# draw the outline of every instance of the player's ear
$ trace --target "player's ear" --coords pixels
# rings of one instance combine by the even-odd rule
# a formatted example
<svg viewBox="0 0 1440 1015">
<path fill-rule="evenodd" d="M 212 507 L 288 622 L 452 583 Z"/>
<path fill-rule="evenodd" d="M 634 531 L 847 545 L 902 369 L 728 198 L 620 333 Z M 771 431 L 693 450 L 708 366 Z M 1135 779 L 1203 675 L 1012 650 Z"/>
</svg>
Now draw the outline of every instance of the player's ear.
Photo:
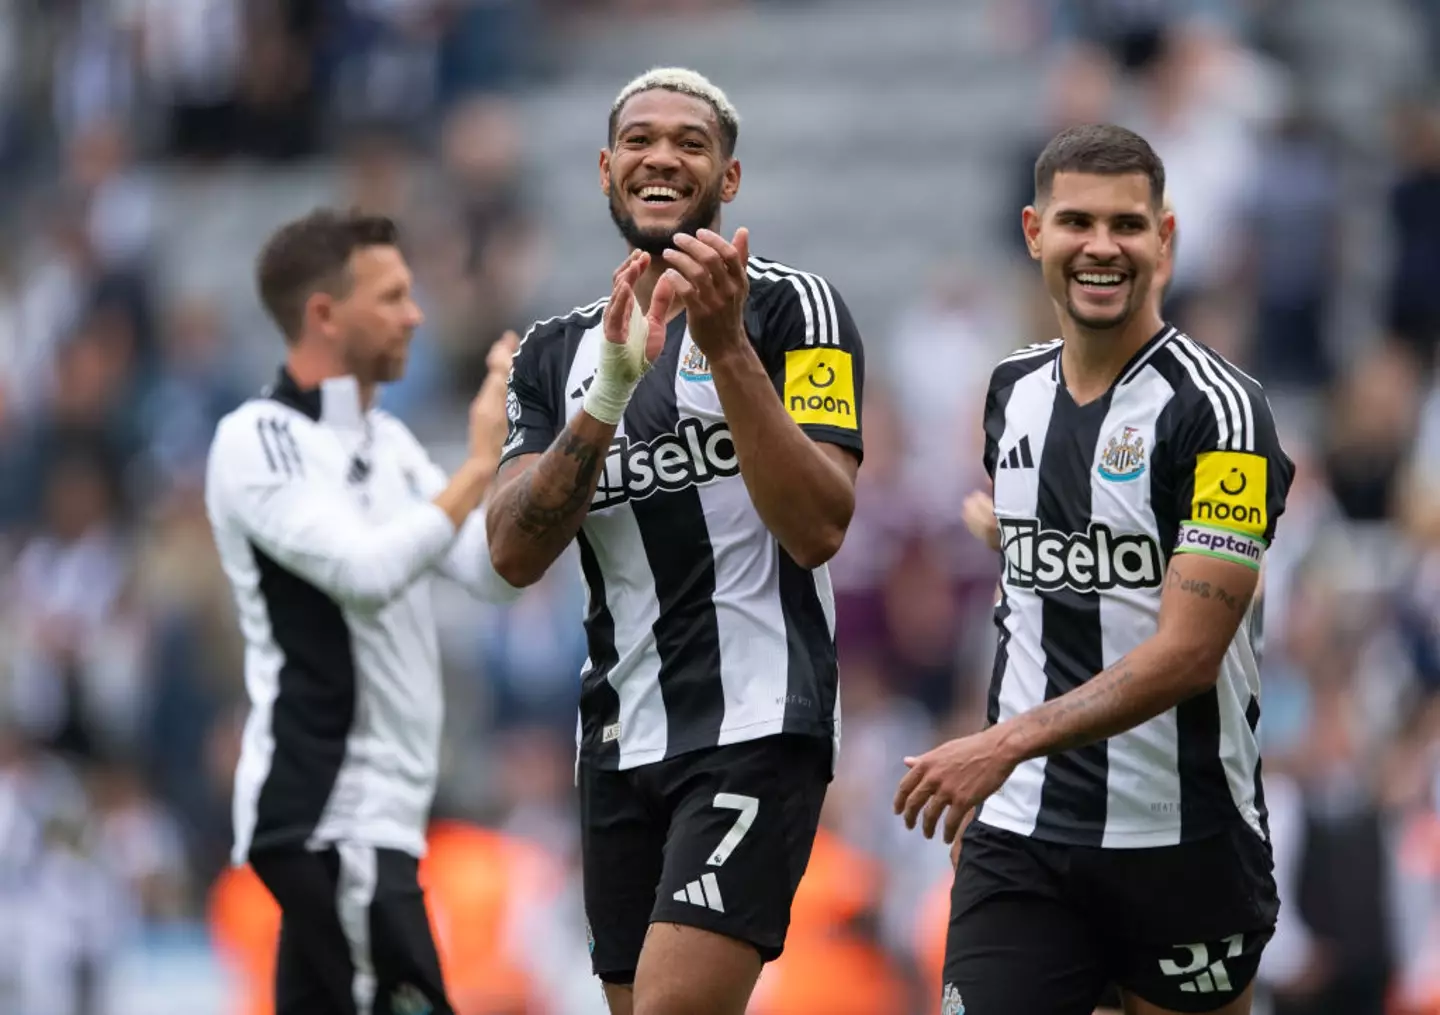
<svg viewBox="0 0 1440 1015">
<path fill-rule="evenodd" d="M 1040 212 L 1033 204 L 1024 208 L 1022 212 L 1022 230 L 1025 237 L 1027 248 L 1032 258 L 1038 260 L 1040 256 L 1040 243 L 1039 239 L 1042 217 Z"/>
<path fill-rule="evenodd" d="M 1162 256 L 1171 256 L 1173 252 L 1173 247 L 1177 221 L 1172 207 L 1167 200 L 1161 208 L 1159 223 L 1160 246 Z"/>
<path fill-rule="evenodd" d="M 601 148 L 599 155 L 599 172 L 600 186 L 603 194 L 608 197 L 611 189 L 610 175 L 610 153 L 608 149 Z"/>
<path fill-rule="evenodd" d="M 737 196 L 741 179 L 741 165 L 738 159 L 731 156 L 726 167 L 722 181 L 721 194 L 722 202 L 731 202 Z"/>
<path fill-rule="evenodd" d="M 326 334 L 334 327 L 336 304 L 334 296 L 322 290 L 311 293 L 304 305 L 301 334 Z"/>
</svg>

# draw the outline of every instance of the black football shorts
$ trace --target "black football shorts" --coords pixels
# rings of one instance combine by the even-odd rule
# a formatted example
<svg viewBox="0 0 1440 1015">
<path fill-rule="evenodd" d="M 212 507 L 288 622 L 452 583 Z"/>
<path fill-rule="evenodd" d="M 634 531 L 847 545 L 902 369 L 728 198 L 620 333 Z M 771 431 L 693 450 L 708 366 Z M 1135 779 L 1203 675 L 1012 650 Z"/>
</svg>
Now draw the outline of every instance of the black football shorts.
<svg viewBox="0 0 1440 1015">
<path fill-rule="evenodd" d="M 1141 849 L 1104 849 L 1043 842 L 976 822 L 967 829 L 952 893 L 944 976 L 946 1002 L 966 1015 L 1089 1015 L 1112 984 L 1162 1008 L 1179 1012 L 1212 1012 L 1233 1000 L 1254 979 L 1262 951 L 1273 933 L 1278 907 L 1269 844 L 1242 823 L 1208 838 L 1173 846 Z"/>
<path fill-rule="evenodd" d="M 696 926 L 751 943 L 765 962 L 777 958 L 783 949 L 793 898 L 809 859 L 832 769 L 831 741 L 796 735 L 779 735 L 698 751 L 625 771 L 604 770 L 582 763 L 579 772 L 585 905 L 594 973 L 609 983 L 632 983 L 648 926 L 654 921 Z"/>
</svg>

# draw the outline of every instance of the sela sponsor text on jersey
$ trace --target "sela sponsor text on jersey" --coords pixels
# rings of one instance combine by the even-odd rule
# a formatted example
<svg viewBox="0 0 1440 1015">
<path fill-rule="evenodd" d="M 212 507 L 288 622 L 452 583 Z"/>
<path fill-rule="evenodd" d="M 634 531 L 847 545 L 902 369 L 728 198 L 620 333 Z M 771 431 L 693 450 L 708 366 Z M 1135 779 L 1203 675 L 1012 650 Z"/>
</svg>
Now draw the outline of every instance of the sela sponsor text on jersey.
<svg viewBox="0 0 1440 1015">
<path fill-rule="evenodd" d="M 1018 588 L 1052 591 L 1066 586 L 1078 592 L 1103 591 L 1117 587 L 1134 589 L 1159 587 L 1162 580 L 1164 564 L 1160 546 L 1145 534 L 1115 534 L 1104 523 L 1092 523 L 1086 532 L 1067 533 L 1043 529 L 1037 519 L 1000 518 L 999 522 L 1006 582 Z"/>
<path fill-rule="evenodd" d="M 649 441 L 634 441 L 623 435 L 614 438 L 591 505 L 591 511 L 599 511 L 616 506 L 630 499 L 643 499 L 659 491 L 672 492 L 739 474 L 739 464 L 729 429 L 721 422 L 706 424 L 694 417 L 679 421 L 674 432 L 662 434 Z"/>
</svg>

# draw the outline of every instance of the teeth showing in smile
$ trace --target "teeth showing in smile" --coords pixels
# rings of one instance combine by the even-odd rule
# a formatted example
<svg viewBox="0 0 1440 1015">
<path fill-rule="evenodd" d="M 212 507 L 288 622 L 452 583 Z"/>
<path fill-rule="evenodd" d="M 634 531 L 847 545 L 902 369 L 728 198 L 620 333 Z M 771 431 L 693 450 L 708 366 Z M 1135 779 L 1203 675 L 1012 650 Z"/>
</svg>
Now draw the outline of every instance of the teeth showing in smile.
<svg viewBox="0 0 1440 1015">
<path fill-rule="evenodd" d="M 665 202 L 676 201 L 681 198 L 680 192 L 674 188 L 663 186 L 648 186 L 641 189 L 639 193 L 640 198 L 646 201 Z"/>
<path fill-rule="evenodd" d="M 1076 279 L 1083 284 L 1113 286 L 1118 285 L 1123 281 L 1123 277 L 1120 273 L 1090 271 L 1076 273 Z"/>
</svg>

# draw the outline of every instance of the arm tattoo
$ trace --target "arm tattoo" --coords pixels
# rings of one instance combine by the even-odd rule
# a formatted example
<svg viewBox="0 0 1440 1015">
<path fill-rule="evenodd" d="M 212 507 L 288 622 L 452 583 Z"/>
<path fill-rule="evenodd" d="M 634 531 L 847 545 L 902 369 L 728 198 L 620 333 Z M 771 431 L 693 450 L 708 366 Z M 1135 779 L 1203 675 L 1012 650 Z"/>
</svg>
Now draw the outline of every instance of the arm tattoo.
<svg viewBox="0 0 1440 1015">
<path fill-rule="evenodd" d="M 1105 728 L 1103 717 L 1124 711 L 1135 676 L 1127 657 L 1123 657 L 1107 670 L 1036 711 L 1036 720 L 1045 728 L 1076 725 L 1075 730 L 1054 743 L 1051 753 L 1058 753 L 1087 745 L 1130 728 L 1128 718 L 1111 724 L 1115 729 Z"/>
<path fill-rule="evenodd" d="M 601 449 L 566 430 L 553 449 L 559 453 L 559 459 L 545 458 L 519 479 L 515 495 L 510 504 L 510 514 L 519 529 L 536 540 L 542 540 L 552 535 L 557 528 L 568 526 L 578 512 L 589 503 L 604 456 Z M 574 462 L 574 471 L 567 478 L 563 464 Z"/>
<path fill-rule="evenodd" d="M 1198 598 L 1207 600 L 1214 599 L 1227 609 L 1242 614 L 1248 605 L 1249 596 L 1230 594 L 1226 589 L 1210 582 L 1187 578 L 1176 569 L 1172 567 L 1167 578 L 1167 586 L 1173 586 Z"/>
</svg>

